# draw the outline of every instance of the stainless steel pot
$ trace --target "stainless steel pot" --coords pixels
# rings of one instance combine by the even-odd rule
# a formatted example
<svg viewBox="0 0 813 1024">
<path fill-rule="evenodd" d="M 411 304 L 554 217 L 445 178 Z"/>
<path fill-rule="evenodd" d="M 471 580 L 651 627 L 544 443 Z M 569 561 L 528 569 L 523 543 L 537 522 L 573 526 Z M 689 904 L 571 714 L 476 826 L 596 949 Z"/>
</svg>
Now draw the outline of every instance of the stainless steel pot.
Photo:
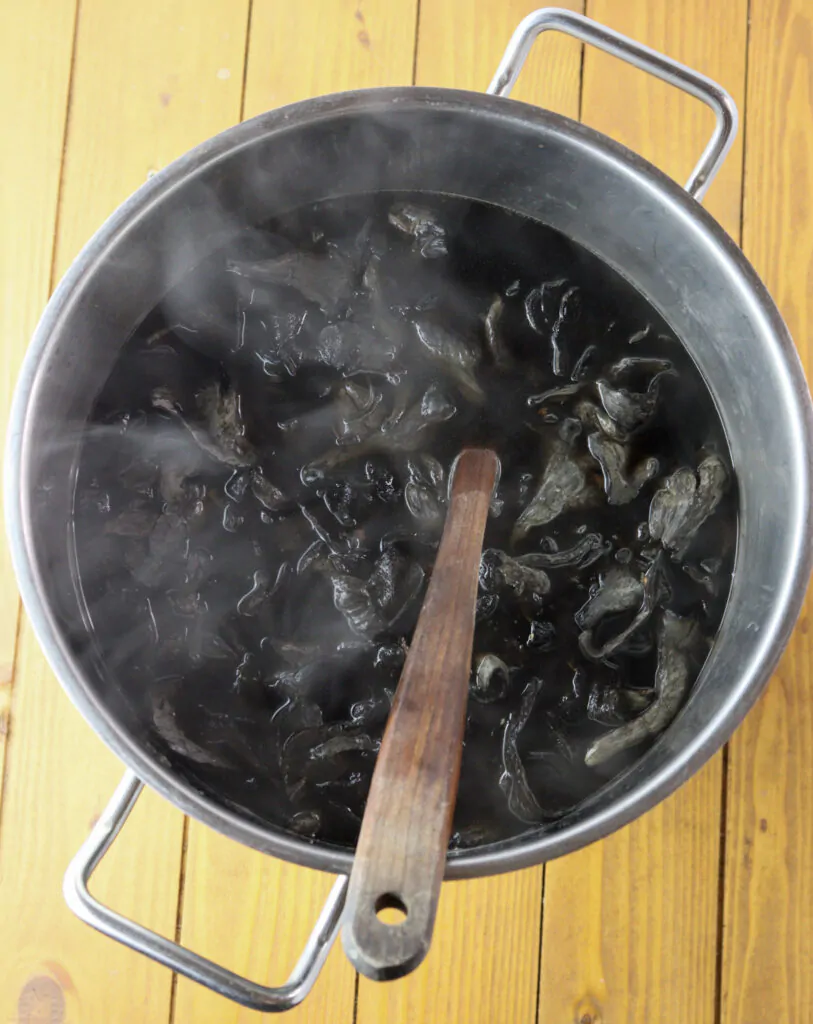
<svg viewBox="0 0 813 1024">
<path fill-rule="evenodd" d="M 792 341 L 772 300 L 738 248 L 698 203 L 730 147 L 736 128 L 736 109 L 725 91 L 703 76 L 580 16 L 548 9 L 529 16 L 517 29 L 488 94 L 424 88 L 377 89 L 318 98 L 262 115 L 202 144 L 150 180 L 114 214 L 83 250 L 51 299 L 31 345 L 16 392 L 9 437 L 6 487 L 9 527 L 16 569 L 27 610 L 57 676 L 85 718 L 130 770 L 66 876 L 65 895 L 74 912 L 101 931 L 246 1005 L 265 1010 L 288 1009 L 308 993 L 339 926 L 346 882 L 340 877 L 290 982 L 276 990 L 249 982 L 102 907 L 88 893 L 87 880 L 120 829 L 144 781 L 187 813 L 241 842 L 291 861 L 346 875 L 352 854 L 266 828 L 198 792 L 160 760 L 120 694 L 82 642 L 84 627 L 71 579 L 70 545 L 63 524 L 69 522 L 78 438 L 93 401 L 128 334 L 178 279 L 240 229 L 308 201 L 379 189 L 425 190 L 487 201 L 548 224 L 586 247 L 630 281 L 657 308 L 696 361 L 717 403 L 728 436 L 739 485 L 739 539 L 732 590 L 719 635 L 688 703 L 670 728 L 639 762 L 563 821 L 540 832 L 489 847 L 449 854 L 447 878 L 463 878 L 522 868 L 576 850 L 634 819 L 676 789 L 722 745 L 764 688 L 798 615 L 811 566 L 810 493 L 813 409 Z M 555 27 L 618 56 L 704 100 L 717 113 L 717 128 L 685 191 L 639 157 L 594 131 L 552 113 L 506 99 L 535 36 Z"/>
</svg>

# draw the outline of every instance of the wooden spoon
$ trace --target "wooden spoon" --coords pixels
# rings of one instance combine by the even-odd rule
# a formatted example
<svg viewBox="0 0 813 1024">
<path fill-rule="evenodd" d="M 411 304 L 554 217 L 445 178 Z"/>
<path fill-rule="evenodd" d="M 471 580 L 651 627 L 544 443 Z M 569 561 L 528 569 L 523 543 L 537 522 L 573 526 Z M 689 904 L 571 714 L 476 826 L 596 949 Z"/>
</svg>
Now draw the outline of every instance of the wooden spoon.
<svg viewBox="0 0 813 1024">
<path fill-rule="evenodd" d="M 468 449 L 462 452 L 453 468 L 448 513 L 432 575 L 398 687 L 376 763 L 349 882 L 343 937 L 345 952 L 358 971 L 377 981 L 405 976 L 422 962 L 430 945 L 445 863 L 459 779 L 471 663 L 480 558 L 486 521 L 499 466 L 498 457 L 490 450 Z M 388 923 L 379 915 L 389 912 L 400 916 L 398 923 Z"/>
</svg>

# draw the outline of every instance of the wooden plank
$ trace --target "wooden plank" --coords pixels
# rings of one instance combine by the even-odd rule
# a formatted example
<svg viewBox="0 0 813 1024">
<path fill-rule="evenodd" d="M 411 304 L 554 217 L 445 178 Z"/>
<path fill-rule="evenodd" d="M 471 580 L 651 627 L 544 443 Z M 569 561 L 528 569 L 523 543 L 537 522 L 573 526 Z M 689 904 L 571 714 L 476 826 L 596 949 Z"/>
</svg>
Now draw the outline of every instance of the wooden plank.
<svg viewBox="0 0 813 1024">
<path fill-rule="evenodd" d="M 491 878 L 443 884 L 432 946 L 426 960 L 411 976 L 384 984 L 359 977 L 357 1024 L 410 1024 L 423 1021 L 457 1024 L 530 1024 L 536 1020 L 539 932 L 542 893 L 542 868 L 535 868 Z"/>
<path fill-rule="evenodd" d="M 0 382 L 0 435 L 5 437 L 11 396 L 27 344 L 49 292 L 53 241 L 67 107 L 76 0 L 34 0 L 29 4 L 5 4 L 0 9 L 0 95 L 6 98 L 6 125 L 0 141 L 0 165 L 3 169 L 3 186 L 0 190 L 0 281 L 3 285 L 0 306 L 0 336 L 3 340 Z M 0 544 L 0 803 L 9 719 L 14 658 L 19 615 L 19 599 L 6 543 Z M 5 534 L 3 516 L 0 510 L 0 526 Z"/>
<path fill-rule="evenodd" d="M 525 0 L 507 0 L 473 5 L 465 0 L 421 0 L 416 73 L 417 84 L 482 91 L 487 88 L 515 28 L 534 7 Z M 573 118 L 578 118 L 582 46 L 578 42 L 558 33 L 545 33 L 532 49 L 511 98 L 542 106 Z M 554 5 L 583 13 L 583 0 L 568 0 Z"/>
<path fill-rule="evenodd" d="M 713 114 L 705 105 L 673 87 L 593 48 L 586 48 L 582 120 L 645 157 L 679 182 L 684 184 L 711 135 L 715 122 Z M 665 53 L 720 82 L 731 93 L 741 112 L 744 108 L 746 27 L 748 17 L 747 0 L 736 0 L 714 7 L 712 18 L 705 0 L 683 0 L 679 3 L 652 3 L 645 0 L 588 0 L 588 15 Z M 742 181 L 742 158 L 744 133 L 741 128 L 730 154 L 703 204 L 735 239 L 739 240 Z"/>
<path fill-rule="evenodd" d="M 412 75 L 416 0 L 312 0 L 298 7 L 273 0 L 253 0 L 244 108 L 245 117 L 314 95 L 350 88 L 409 84 Z M 284 981 L 301 950 L 332 883 L 330 876 L 289 865 L 255 852 L 219 836 L 194 821 L 189 826 L 181 941 L 247 976 L 273 985 Z M 338 944 L 330 955 L 307 1002 L 285 1015 L 290 1024 L 349 1024 L 353 1019 L 355 975 Z M 177 988 L 175 1020 L 182 1022 L 217 1020 L 221 1024 L 249 1024 L 266 1018 L 229 1002 L 181 978 Z"/>
<path fill-rule="evenodd" d="M 122 200 L 144 182 L 149 172 L 159 170 L 188 149 L 239 120 L 249 0 L 153 0 L 139 5 L 137 19 L 126 7 L 103 0 L 82 0 L 73 97 L 65 162 L 56 267 L 59 277 L 92 233 Z"/>
<path fill-rule="evenodd" d="M 0 846 L 0 904 L 3 908 L 3 925 L 0 929 L 0 962 L 3 966 L 3 984 L 0 988 L 0 1020 L 31 1024 L 54 1020 L 64 1024 L 138 1024 L 167 1021 L 172 974 L 102 936 L 74 918 L 61 897 L 61 880 L 65 869 L 105 805 L 122 773 L 120 763 L 94 738 L 61 691 L 40 650 L 27 619 L 21 629 L 14 703 L 14 720 Z M 152 792 L 141 797 L 132 820 L 100 869 L 93 891 L 103 900 L 166 935 L 174 931 L 182 816 Z"/>
<path fill-rule="evenodd" d="M 612 837 L 547 866 L 540 994 L 540 1020 L 573 1020 L 581 1024 L 618 1021 L 631 1024 L 672 1019 L 700 1024 L 714 1021 L 721 774 L 719 757 L 677 795 Z"/>
<path fill-rule="evenodd" d="M 0 1020 L 30 1024 L 45 1020 L 71 1024 L 139 1024 L 168 1020 L 171 973 L 88 929 L 72 917 L 61 898 L 61 878 L 67 864 L 111 794 L 121 774 L 121 764 L 101 746 L 58 689 L 27 623 L 20 635 L 0 846 L 0 905 L 4 910 L 0 939 L 3 985 L 0 989 Z M 103 219 L 148 173 L 239 117 L 247 8 L 230 0 L 142 0 L 135 18 L 130 7 L 101 0 L 83 0 L 79 22 L 60 211 L 56 267 L 57 277 Z M 103 866 L 95 891 L 116 907 L 168 935 L 175 930 L 183 816 L 152 794 L 144 796 L 129 827 Z M 36 4 L 41 32 L 58 31 L 57 3 Z M 32 81 L 42 71 L 36 46 L 30 51 Z M 6 88 L 13 97 L 27 82 L 26 77 Z M 39 167 L 30 167 L 32 178 L 42 173 Z M 70 18 L 61 30 L 70 33 Z"/>
<path fill-rule="evenodd" d="M 411 84 L 412 77 L 417 0 L 311 0 L 297 5 L 276 0 L 254 0 L 250 38 L 244 116 L 250 117 L 269 109 L 317 95 L 353 89 Z"/>
<path fill-rule="evenodd" d="M 722 768 L 720 755 L 667 802 L 607 840 L 547 867 L 539 1019 L 578 1021 L 582 1024 L 604 1021 L 640 1022 L 671 1019 L 701 1024 L 715 1020 L 717 924 Z M 681 181 L 688 177 L 713 125 L 713 117 L 694 100 L 591 48 L 585 54 L 582 119 L 641 153 Z M 702 0 L 685 0 L 680 4 L 653 4 L 646 0 L 591 0 L 587 11 L 592 17 L 687 63 L 725 84 L 742 108 L 747 13 L 745 0 L 715 6 L 712 19 Z M 742 139 L 709 194 L 707 205 L 734 237 L 738 237 Z"/>
<path fill-rule="evenodd" d="M 359 979 L 357 1024 L 377 1024 L 381 1022 L 442 1021 L 446 1024 L 530 1024 L 535 1021 L 543 871 L 541 867 L 496 878 L 443 885 L 432 948 L 424 964 L 409 977 L 383 985 Z M 416 80 L 419 84 L 485 90 L 516 25 L 528 11 L 528 5 L 514 0 L 503 4 L 477 5 L 476 21 L 472 22 L 471 5 L 464 0 L 421 0 Z M 517 98 L 547 105 L 570 116 L 577 116 L 581 48 L 575 41 L 553 36 L 544 39 L 532 54 L 514 93 Z"/>
<path fill-rule="evenodd" d="M 280 985 L 287 979 L 320 912 L 334 879 L 330 876 L 291 865 L 250 850 L 190 820 L 182 916 L 181 939 L 183 943 L 244 976 L 269 984 Z M 303 1004 L 285 1014 L 285 1020 L 298 1024 L 350 1024 L 353 1019 L 355 975 L 338 942 L 325 963 L 316 985 Z M 236 1005 L 181 977 L 177 985 L 175 1020 L 181 1024 L 216 1020 L 220 1024 L 249 1024 L 267 1019 L 264 1015 Z"/>
<path fill-rule="evenodd" d="M 721 1019 L 725 1024 L 807 1024 L 813 1021 L 813 708 L 810 697 L 812 676 L 809 601 L 786 653 L 763 698 L 730 744 Z M 813 222 L 809 198 L 813 189 L 813 145 L 809 131 L 813 110 L 810 69 L 813 58 L 813 8 L 808 0 L 761 0 L 751 6 L 743 248 L 776 301 L 790 329 L 809 377 L 813 364 L 810 335 L 813 324 L 813 298 L 809 271 L 813 262 Z"/>
</svg>

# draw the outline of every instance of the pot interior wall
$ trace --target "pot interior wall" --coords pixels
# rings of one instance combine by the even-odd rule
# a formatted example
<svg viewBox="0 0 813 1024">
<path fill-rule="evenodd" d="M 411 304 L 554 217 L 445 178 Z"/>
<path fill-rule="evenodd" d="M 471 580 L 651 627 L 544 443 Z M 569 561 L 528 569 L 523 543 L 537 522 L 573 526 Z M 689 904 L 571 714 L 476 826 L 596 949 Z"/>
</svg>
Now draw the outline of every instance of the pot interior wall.
<svg viewBox="0 0 813 1024">
<path fill-rule="evenodd" d="M 50 654 L 75 701 L 113 747 L 148 781 L 191 812 L 244 841 L 318 867 L 346 869 L 350 855 L 278 835 L 207 802 L 156 760 L 144 729 L 92 656 L 71 581 L 68 536 L 70 501 L 77 444 L 89 409 L 122 344 L 147 312 L 194 266 L 238 231 L 306 202 L 378 189 L 440 192 L 495 203 L 556 228 L 609 263 L 656 307 L 688 349 L 710 387 L 726 430 L 740 486 L 740 535 L 734 579 L 722 630 L 686 709 L 638 765 L 552 830 L 510 841 L 503 850 L 465 851 L 450 861 L 450 875 L 465 875 L 516 867 L 569 851 L 625 822 L 677 786 L 721 744 L 756 697 L 794 621 L 807 573 L 809 401 L 791 343 L 770 300 L 734 246 L 692 200 L 642 161 L 579 125 L 524 105 L 487 97 L 437 90 L 382 90 L 320 99 L 263 116 L 211 140 L 154 178 L 117 213 L 87 248 L 55 296 L 42 322 L 26 372 L 32 391 L 26 413 L 19 477 L 25 542 L 34 580 L 53 621 L 37 624 L 41 635 L 53 627 L 61 655 Z"/>
</svg>

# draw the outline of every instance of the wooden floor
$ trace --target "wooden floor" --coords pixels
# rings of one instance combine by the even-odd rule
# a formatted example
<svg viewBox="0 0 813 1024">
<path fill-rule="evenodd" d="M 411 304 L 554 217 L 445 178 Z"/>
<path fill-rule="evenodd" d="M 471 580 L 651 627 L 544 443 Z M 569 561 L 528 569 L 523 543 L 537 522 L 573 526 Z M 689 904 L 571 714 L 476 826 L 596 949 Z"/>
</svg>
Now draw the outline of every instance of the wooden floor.
<svg viewBox="0 0 813 1024">
<path fill-rule="evenodd" d="M 337 948 L 312 994 L 288 1019 L 323 1024 L 805 1024 L 813 1021 L 813 714 L 807 611 L 766 694 L 729 746 L 672 798 L 619 834 L 563 860 L 496 879 L 444 886 L 435 944 L 426 963 L 411 978 L 386 985 L 359 981 Z M 3 418 L 25 346 L 53 286 L 105 217 L 154 170 L 240 119 L 307 96 L 349 88 L 411 83 L 484 89 L 517 22 L 532 8 L 529 0 L 27 0 L 0 0 L 0 85 L 4 114 L 0 153 L 0 255 Z M 8 554 L 0 554 L 0 1021 L 24 1024 L 199 1024 L 252 1021 L 256 1017 L 99 936 L 72 918 L 60 897 L 61 875 L 117 783 L 122 768 L 66 701 L 19 609 Z M 744 250 L 774 295 L 809 367 L 813 309 L 813 0 L 587 0 L 587 14 L 699 69 L 724 84 L 739 105 L 743 124 L 735 148 L 708 196 L 707 206 Z M 194 822 L 148 793 L 100 872 L 96 892 L 137 919 L 254 978 L 278 982 L 287 976 L 331 879 L 251 853 Z M 572 41 L 547 36 L 534 51 L 515 94 L 602 129 L 684 181 L 705 143 L 713 118 L 699 103 Z"/>
</svg>

